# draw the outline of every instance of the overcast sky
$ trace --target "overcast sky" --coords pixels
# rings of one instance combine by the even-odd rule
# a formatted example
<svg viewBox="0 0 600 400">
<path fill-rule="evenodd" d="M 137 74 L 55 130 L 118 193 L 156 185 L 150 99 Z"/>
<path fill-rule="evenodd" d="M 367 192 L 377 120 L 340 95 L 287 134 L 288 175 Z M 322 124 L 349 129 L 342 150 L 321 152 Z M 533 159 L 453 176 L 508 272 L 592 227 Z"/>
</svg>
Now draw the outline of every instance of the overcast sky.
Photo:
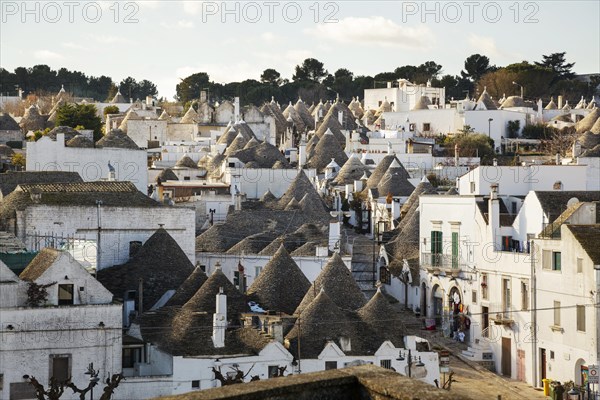
<svg viewBox="0 0 600 400">
<path fill-rule="evenodd" d="M 358 75 L 371 75 L 408 64 L 417 65 L 431 59 L 443 66 L 443 73 L 459 74 L 466 57 L 474 53 L 486 54 L 493 64 L 501 66 L 522 60 L 537 61 L 544 54 L 567 51 L 567 61 L 576 63 L 574 70 L 579 73 L 600 73 L 600 1 L 553 1 L 519 2 L 505 1 L 429 2 L 383 1 L 288 2 L 282 1 L 226 2 L 195 1 L 179 2 L 143 1 L 133 2 L 24 2 L 1 0 L 0 65 L 11 71 L 16 67 L 46 64 L 55 69 L 63 67 L 82 71 L 89 75 L 109 75 L 116 83 L 128 76 L 150 80 L 157 84 L 160 96 L 173 97 L 177 80 L 196 72 L 207 72 L 215 82 L 227 82 L 259 77 L 264 68 L 275 68 L 286 78 L 291 78 L 295 66 L 310 56 L 319 59 L 331 73 L 343 66 Z"/>
</svg>

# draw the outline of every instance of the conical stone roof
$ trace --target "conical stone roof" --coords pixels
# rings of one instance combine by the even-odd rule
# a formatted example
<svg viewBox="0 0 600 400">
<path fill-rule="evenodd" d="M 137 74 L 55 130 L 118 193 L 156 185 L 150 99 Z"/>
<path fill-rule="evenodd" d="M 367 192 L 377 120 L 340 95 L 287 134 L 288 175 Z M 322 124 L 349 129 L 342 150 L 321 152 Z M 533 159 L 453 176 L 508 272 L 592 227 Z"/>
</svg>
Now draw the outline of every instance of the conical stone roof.
<svg viewBox="0 0 600 400">
<path fill-rule="evenodd" d="M 169 290 L 177 290 L 195 269 L 192 263 L 171 235 L 164 228 L 159 228 L 142 246 L 130 261 L 124 264 L 98 271 L 98 280 L 117 297 L 121 297 L 129 290 L 138 290 L 141 278 L 144 292 L 143 301 L 143 310 L 148 310 Z"/>
<path fill-rule="evenodd" d="M 361 307 L 366 303 L 366 299 L 364 295 L 354 279 L 351 272 L 338 253 L 334 253 L 304 297 L 294 314 L 302 316 L 304 311 L 322 289 L 326 292 L 334 303 L 342 309 L 355 310 Z"/>
<path fill-rule="evenodd" d="M 112 129 L 108 134 L 104 135 L 101 139 L 96 142 L 96 148 L 122 148 L 126 149 L 139 150 L 139 147 L 135 143 L 126 133 L 119 129 Z"/>
<path fill-rule="evenodd" d="M 360 179 L 366 171 L 367 167 L 363 164 L 355 153 L 352 153 L 348 160 L 341 168 L 338 174 L 332 182 L 337 185 L 353 184 L 355 180 L 360 180 Z"/>
<path fill-rule="evenodd" d="M 164 306 L 183 306 L 200 288 L 204 284 L 208 278 L 204 271 L 198 266 L 194 270 L 190 275 L 181 285 L 174 294 Z"/>
<path fill-rule="evenodd" d="M 398 160 L 395 154 L 388 154 L 379 162 L 371 175 L 368 179 L 366 185 L 368 189 L 377 187 L 382 178 L 394 160 L 398 161 Z"/>
<path fill-rule="evenodd" d="M 600 118 L 600 108 L 595 108 L 581 120 L 577 122 L 575 126 L 577 133 L 583 133 L 591 130 L 595 123 L 598 118 Z"/>
<path fill-rule="evenodd" d="M 227 295 L 227 306 L 228 320 L 230 321 L 239 319 L 241 313 L 249 311 L 244 297 L 228 278 L 223 273 L 221 269 L 217 268 L 195 294 L 183 305 L 183 309 L 206 312 L 212 314 L 216 312 L 216 296 L 219 292 L 220 288 L 223 288 L 223 293 Z"/>
<path fill-rule="evenodd" d="M 326 166 L 330 163 L 333 157 L 338 165 L 344 165 L 348 159 L 348 158 L 343 149 L 329 129 L 319 141 L 315 147 L 307 163 L 308 168 L 315 168 L 319 173 L 323 172 Z"/>
<path fill-rule="evenodd" d="M 301 357 L 308 359 L 316 359 L 329 340 L 333 341 L 340 347 L 340 338 L 350 339 L 351 350 L 346 353 L 355 354 L 362 354 L 361 337 L 358 324 L 354 322 L 346 312 L 338 307 L 333 299 L 327 294 L 327 290 L 319 291 L 307 307 L 285 338 L 289 346 L 288 350 L 298 358 L 298 347 L 301 347 Z M 299 341 L 302 346 L 297 346 Z"/>
<path fill-rule="evenodd" d="M 402 165 L 395 159 L 381 179 L 377 187 L 380 198 L 390 194 L 393 196 L 410 196 L 414 189 L 414 186 L 408 181 L 409 175 Z"/>
<path fill-rule="evenodd" d="M 266 265 L 250 287 L 247 292 L 248 297 L 258 303 L 263 309 L 281 312 L 291 315 L 295 310 L 302 300 L 306 292 L 311 287 L 310 283 L 304 274 L 282 245 L 279 249 Z"/>
</svg>

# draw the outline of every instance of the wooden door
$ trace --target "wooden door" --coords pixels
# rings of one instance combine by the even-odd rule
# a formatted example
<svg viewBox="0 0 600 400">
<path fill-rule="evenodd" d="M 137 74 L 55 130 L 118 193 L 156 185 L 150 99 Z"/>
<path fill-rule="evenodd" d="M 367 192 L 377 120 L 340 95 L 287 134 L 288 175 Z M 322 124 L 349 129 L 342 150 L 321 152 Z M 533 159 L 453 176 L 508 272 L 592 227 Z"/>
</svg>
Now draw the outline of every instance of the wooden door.
<svg viewBox="0 0 600 400">
<path fill-rule="evenodd" d="M 517 380 L 524 382 L 526 382 L 525 371 L 525 351 L 523 350 L 517 350 Z"/>
<path fill-rule="evenodd" d="M 540 384 L 543 388 L 543 383 L 541 380 L 546 379 L 546 349 L 540 348 Z"/>
<path fill-rule="evenodd" d="M 510 377 L 512 372 L 511 369 L 511 339 L 509 338 L 502 337 L 502 354 L 501 365 L 502 375 Z"/>
</svg>

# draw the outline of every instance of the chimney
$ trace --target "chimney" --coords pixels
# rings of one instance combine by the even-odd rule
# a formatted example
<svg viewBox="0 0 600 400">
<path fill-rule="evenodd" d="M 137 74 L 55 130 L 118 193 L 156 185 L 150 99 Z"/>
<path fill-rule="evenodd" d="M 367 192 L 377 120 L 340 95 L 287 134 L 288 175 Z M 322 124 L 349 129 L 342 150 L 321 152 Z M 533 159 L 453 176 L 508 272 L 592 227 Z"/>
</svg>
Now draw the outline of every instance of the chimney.
<svg viewBox="0 0 600 400">
<path fill-rule="evenodd" d="M 455 144 L 455 158 L 454 163 L 455 167 L 458 167 L 459 165 L 459 160 L 460 156 L 459 152 L 460 148 L 459 148 L 458 144 Z"/>
<path fill-rule="evenodd" d="M 212 338 L 213 344 L 215 348 L 221 348 L 225 346 L 225 333 L 227 326 L 227 296 L 223 292 L 223 287 L 219 287 L 219 292 L 216 296 L 216 311 L 213 315 L 213 331 Z"/>
<path fill-rule="evenodd" d="M 488 207 L 488 221 L 489 239 L 493 244 L 495 250 L 500 250 L 500 240 L 501 238 L 498 232 L 500 228 L 500 216 L 498 192 L 499 185 L 495 183 L 490 186 L 490 197 Z"/>
<path fill-rule="evenodd" d="M 152 96 L 148 96 L 150 95 L 146 96 L 146 105 L 148 106 L 152 106 L 153 104 L 153 100 Z"/>
<path fill-rule="evenodd" d="M 200 103 L 203 103 L 207 101 L 207 92 L 204 90 L 203 89 L 200 93 Z"/>
<path fill-rule="evenodd" d="M 284 339 L 283 332 L 283 325 L 281 320 L 277 321 L 275 321 L 271 322 L 271 335 L 275 341 L 279 342 L 279 343 L 283 344 Z"/>
<path fill-rule="evenodd" d="M 239 97 L 235 97 L 234 102 L 234 113 L 235 121 L 239 121 L 241 119 L 240 112 L 240 99 Z"/>
<path fill-rule="evenodd" d="M 303 134 L 299 144 L 299 152 L 298 169 L 302 169 L 306 163 L 307 156 L 306 153 L 306 148 L 307 144 L 306 142 L 305 135 Z"/>
<path fill-rule="evenodd" d="M 387 82 L 387 86 L 388 90 L 390 88 L 392 88 L 392 82 Z"/>
<path fill-rule="evenodd" d="M 564 96 L 560 95 L 558 97 L 558 102 L 557 107 L 559 110 L 562 109 L 563 105 L 563 97 Z"/>
<path fill-rule="evenodd" d="M 235 211 L 240 211 L 242 208 L 242 195 L 241 193 L 237 193 L 234 195 L 235 197 L 234 207 Z"/>
<path fill-rule="evenodd" d="M 340 222 L 338 220 L 330 222 L 329 233 L 329 250 L 339 252 L 341 245 Z"/>
</svg>

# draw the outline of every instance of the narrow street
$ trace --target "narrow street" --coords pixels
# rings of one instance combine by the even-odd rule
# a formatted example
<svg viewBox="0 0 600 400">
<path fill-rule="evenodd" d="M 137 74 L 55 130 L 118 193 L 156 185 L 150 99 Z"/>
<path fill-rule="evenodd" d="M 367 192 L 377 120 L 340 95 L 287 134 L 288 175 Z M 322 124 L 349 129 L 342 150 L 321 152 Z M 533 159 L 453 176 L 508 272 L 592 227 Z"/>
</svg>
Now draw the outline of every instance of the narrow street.
<svg viewBox="0 0 600 400">
<path fill-rule="evenodd" d="M 450 368 L 454 372 L 451 390 L 460 389 L 461 394 L 468 395 L 475 399 L 497 399 L 508 400 L 533 399 L 548 399 L 543 395 L 543 391 L 535 389 L 526 383 L 506 378 L 491 372 L 475 362 L 467 359 L 461 355 L 462 351 L 467 349 L 467 344 L 458 342 L 449 338 L 445 338 L 441 331 L 429 331 L 421 329 L 422 325 L 421 319 L 415 317 L 414 313 L 402 310 L 402 304 L 394 304 L 405 318 L 405 327 L 408 335 L 417 335 L 430 341 L 434 351 L 445 350 L 450 350 Z"/>
</svg>

